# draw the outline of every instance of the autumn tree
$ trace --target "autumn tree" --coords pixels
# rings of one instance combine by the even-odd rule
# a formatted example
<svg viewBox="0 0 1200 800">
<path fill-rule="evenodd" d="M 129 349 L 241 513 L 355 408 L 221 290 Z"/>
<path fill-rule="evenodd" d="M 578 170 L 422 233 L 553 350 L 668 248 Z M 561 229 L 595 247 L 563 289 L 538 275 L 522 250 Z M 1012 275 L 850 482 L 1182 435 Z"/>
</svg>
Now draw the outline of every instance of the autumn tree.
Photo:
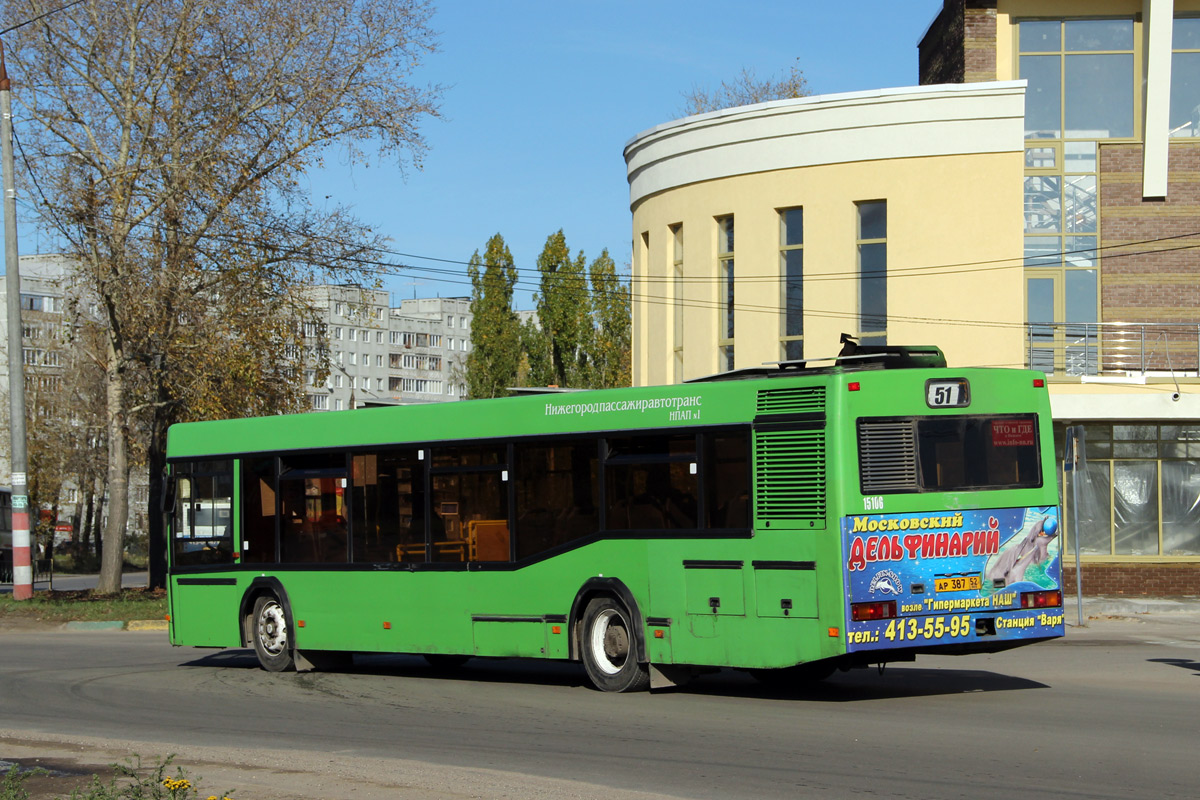
<svg viewBox="0 0 1200 800">
<path fill-rule="evenodd" d="M 498 233 L 489 239 L 483 257 L 476 251 L 469 260 L 468 271 L 472 286 L 471 350 L 466 360 L 466 380 L 469 398 L 474 399 L 506 396 L 510 387 L 516 386 L 521 357 L 521 335 L 519 319 L 513 309 L 513 298 L 517 276 L 511 253 L 502 236 Z"/>
<path fill-rule="evenodd" d="M 77 278 L 96 296 L 103 320 L 109 511 L 98 592 L 119 590 L 132 455 L 143 442 L 149 474 L 152 557 L 165 546 L 158 507 L 167 426 L 175 421 L 292 409 L 302 385 L 302 354 L 295 328 L 306 309 L 298 287 L 316 278 L 353 271 L 378 240 L 341 210 L 319 211 L 310 204 L 299 179 L 335 147 L 343 159 L 358 160 L 375 150 L 402 166 L 424 151 L 418 124 L 437 113 L 438 87 L 421 88 L 407 80 L 434 46 L 427 0 L 334 0 L 309 6 L 271 0 L 85 0 L 9 34 L 9 69 L 22 119 L 19 134 L 45 199 L 41 222 L 65 241 L 79 266 Z M 3 9 L 6 24 L 37 17 L 46 8 L 36 0 L 13 0 Z"/>
<path fill-rule="evenodd" d="M 682 94 L 685 102 L 682 112 L 684 116 L 699 114 L 723 109 L 775 100 L 797 98 L 811 95 L 807 81 L 799 67 L 794 63 L 789 70 L 777 77 L 757 78 L 753 70 L 745 68 L 732 80 L 722 82 L 718 88 L 711 89 L 695 86 L 689 91 Z"/>
</svg>

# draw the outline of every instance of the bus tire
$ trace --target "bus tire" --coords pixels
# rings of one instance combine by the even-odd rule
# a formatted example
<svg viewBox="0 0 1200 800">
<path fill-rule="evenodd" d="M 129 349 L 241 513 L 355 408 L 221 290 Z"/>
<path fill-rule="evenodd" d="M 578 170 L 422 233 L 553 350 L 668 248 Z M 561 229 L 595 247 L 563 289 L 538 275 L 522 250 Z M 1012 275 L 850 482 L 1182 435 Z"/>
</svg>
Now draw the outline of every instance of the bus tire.
<svg viewBox="0 0 1200 800">
<path fill-rule="evenodd" d="M 251 622 L 251 637 L 255 652 L 261 666 L 267 671 L 280 672 L 293 668 L 295 663 L 293 652 L 294 644 L 291 638 L 286 610 L 274 595 L 261 595 L 255 600 Z"/>
<path fill-rule="evenodd" d="M 609 597 L 600 597 L 589 602 L 582 617 L 580 648 L 581 657 L 589 679 L 598 690 L 612 692 L 643 691 L 649 687 L 650 679 L 648 666 L 641 657 L 630 614 L 622 604 Z"/>
</svg>

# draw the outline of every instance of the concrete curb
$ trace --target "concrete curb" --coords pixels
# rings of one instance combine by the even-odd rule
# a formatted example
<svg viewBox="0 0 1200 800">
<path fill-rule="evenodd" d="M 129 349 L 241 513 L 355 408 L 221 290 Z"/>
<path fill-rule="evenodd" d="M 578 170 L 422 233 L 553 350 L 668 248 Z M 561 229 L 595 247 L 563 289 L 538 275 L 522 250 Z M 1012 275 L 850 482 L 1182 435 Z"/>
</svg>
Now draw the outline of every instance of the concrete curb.
<svg viewBox="0 0 1200 800">
<path fill-rule="evenodd" d="M 125 623 L 121 621 L 71 621 L 64 624 L 63 629 L 73 631 L 121 630 L 124 628 Z"/>
<path fill-rule="evenodd" d="M 168 624 L 166 620 L 131 620 L 126 624 L 125 629 L 131 631 L 164 631 L 168 630 Z"/>
<path fill-rule="evenodd" d="M 132 631 L 167 631 L 168 623 L 164 620 L 132 620 L 127 622 L 121 621 L 72 621 L 64 623 L 63 629 L 70 631 L 127 630 Z"/>
</svg>

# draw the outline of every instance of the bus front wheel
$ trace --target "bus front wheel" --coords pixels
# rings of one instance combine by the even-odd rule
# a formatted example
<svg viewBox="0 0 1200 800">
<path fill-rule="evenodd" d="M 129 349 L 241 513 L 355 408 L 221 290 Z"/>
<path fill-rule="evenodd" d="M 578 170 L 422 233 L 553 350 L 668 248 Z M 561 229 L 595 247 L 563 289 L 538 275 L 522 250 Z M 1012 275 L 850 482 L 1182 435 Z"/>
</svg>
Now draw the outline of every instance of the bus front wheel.
<svg viewBox="0 0 1200 800">
<path fill-rule="evenodd" d="M 649 687 L 650 679 L 647 664 L 642 662 L 630 615 L 623 605 L 610 598 L 597 598 L 588 604 L 582 618 L 581 655 L 588 677 L 598 690 L 614 692 L 642 691 Z"/>
<path fill-rule="evenodd" d="M 294 666 L 293 649 L 285 610 L 277 598 L 271 595 L 264 595 L 257 598 L 254 605 L 252 624 L 252 639 L 256 655 L 263 669 L 273 672 L 282 672 Z"/>
</svg>

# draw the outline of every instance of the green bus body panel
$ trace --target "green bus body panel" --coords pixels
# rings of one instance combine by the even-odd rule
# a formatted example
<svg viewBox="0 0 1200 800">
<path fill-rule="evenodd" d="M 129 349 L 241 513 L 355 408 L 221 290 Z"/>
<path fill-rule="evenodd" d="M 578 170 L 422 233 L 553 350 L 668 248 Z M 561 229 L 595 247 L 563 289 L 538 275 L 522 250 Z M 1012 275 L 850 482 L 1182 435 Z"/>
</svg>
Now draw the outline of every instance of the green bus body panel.
<svg viewBox="0 0 1200 800">
<path fill-rule="evenodd" d="M 298 649 L 569 658 L 572 606 L 588 581 L 618 580 L 631 594 L 640 612 L 648 659 L 655 663 L 770 668 L 847 654 L 844 564 L 840 520 L 869 508 L 860 488 L 856 428 L 857 418 L 1038 412 L 1044 485 L 1035 489 L 896 494 L 884 497 L 887 513 L 1056 505 L 1048 394 L 1031 383 L 1041 373 L 976 369 L 902 369 L 861 371 L 477 401 L 175 425 L 169 430 L 169 460 L 227 457 L 275 452 L 602 432 L 752 424 L 752 531 L 726 537 L 689 535 L 686 531 L 598 539 L 542 560 L 500 569 L 411 569 L 390 565 L 372 568 L 253 565 L 171 571 L 171 642 L 180 645 L 242 647 L 237 617 L 245 594 L 256 578 L 271 577 L 284 586 L 295 624 L 294 639 Z M 926 379 L 966 378 L 972 401 L 968 408 L 932 409 L 925 404 Z M 240 548 L 240 514 L 235 514 L 235 536 Z"/>
<path fill-rule="evenodd" d="M 750 422 L 753 416 L 754 392 L 732 384 L 690 385 L 554 394 L 321 413 L 181 424 L 169 428 L 168 457 L 177 458 L 304 449 L 340 448 L 403 442 L 490 439 L 596 431 L 695 427 Z"/>
</svg>

